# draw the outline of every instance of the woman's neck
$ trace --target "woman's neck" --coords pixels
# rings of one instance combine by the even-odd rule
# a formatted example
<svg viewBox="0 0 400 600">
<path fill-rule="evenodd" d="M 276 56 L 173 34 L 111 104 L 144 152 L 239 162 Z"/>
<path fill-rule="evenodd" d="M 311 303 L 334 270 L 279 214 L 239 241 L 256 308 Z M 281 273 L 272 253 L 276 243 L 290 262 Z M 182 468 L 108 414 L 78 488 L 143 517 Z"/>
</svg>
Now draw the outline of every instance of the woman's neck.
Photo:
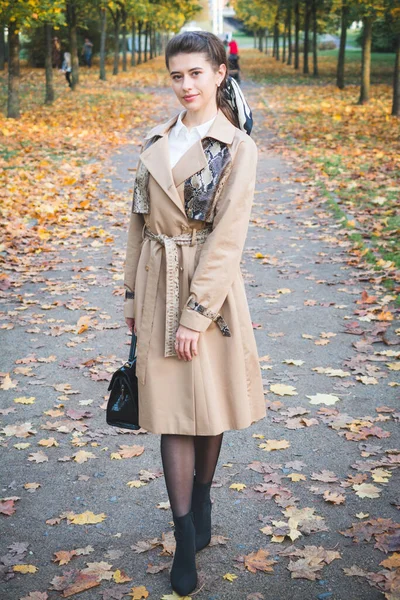
<svg viewBox="0 0 400 600">
<path fill-rule="evenodd" d="M 190 130 L 191 128 L 196 127 L 205 123 L 213 118 L 217 115 L 218 109 L 216 104 L 210 107 L 206 107 L 204 110 L 191 111 L 187 109 L 186 112 L 182 118 L 182 121 L 186 127 Z"/>
</svg>

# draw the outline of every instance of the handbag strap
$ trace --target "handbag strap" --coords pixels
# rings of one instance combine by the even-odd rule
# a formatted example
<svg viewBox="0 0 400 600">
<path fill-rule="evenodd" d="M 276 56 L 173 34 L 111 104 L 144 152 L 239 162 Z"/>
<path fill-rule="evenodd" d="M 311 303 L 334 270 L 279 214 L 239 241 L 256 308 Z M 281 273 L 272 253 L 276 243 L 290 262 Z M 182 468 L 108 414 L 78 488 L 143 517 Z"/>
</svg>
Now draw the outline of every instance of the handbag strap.
<svg viewBox="0 0 400 600">
<path fill-rule="evenodd" d="M 131 362 L 134 360 L 135 353 L 136 351 L 136 347 L 137 337 L 133 331 L 132 332 L 131 343 L 129 356 L 128 361 Z"/>
</svg>

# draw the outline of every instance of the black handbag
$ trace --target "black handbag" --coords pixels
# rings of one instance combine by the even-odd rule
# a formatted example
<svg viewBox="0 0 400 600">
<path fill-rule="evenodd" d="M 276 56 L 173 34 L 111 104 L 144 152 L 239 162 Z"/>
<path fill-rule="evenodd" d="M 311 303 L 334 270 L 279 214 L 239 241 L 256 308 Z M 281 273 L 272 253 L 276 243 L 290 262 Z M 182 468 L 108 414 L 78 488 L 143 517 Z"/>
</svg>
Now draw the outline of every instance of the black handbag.
<svg viewBox="0 0 400 600">
<path fill-rule="evenodd" d="M 117 427 L 133 430 L 140 429 L 139 420 L 138 393 L 138 383 L 136 373 L 136 359 L 135 355 L 137 336 L 132 332 L 131 346 L 128 361 L 114 373 L 110 382 L 108 389 L 110 393 L 106 411 L 106 418 L 107 424 Z"/>
</svg>

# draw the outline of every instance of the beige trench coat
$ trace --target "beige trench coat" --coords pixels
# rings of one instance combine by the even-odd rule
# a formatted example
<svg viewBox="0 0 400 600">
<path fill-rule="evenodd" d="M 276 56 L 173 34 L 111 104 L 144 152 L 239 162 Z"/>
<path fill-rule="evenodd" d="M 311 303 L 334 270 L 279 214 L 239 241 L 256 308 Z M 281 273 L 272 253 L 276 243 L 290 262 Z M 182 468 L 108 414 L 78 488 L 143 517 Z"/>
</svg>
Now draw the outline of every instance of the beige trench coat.
<svg viewBox="0 0 400 600">
<path fill-rule="evenodd" d="M 169 158 L 168 131 L 176 122 L 177 116 L 151 130 L 145 139 L 140 156 L 135 183 L 134 200 L 128 235 L 124 282 L 128 297 L 124 305 L 124 316 L 135 318 L 137 330 L 137 365 L 140 425 L 148 431 L 159 434 L 216 435 L 226 430 L 241 429 L 264 417 L 266 413 L 259 361 L 240 265 L 241 257 L 247 233 L 256 177 L 257 147 L 249 136 L 234 126 L 219 109 L 217 116 L 204 138 L 195 142 L 171 170 Z M 178 323 L 200 332 L 197 356 L 186 362 L 177 358 L 173 346 Z M 211 229 L 205 240 L 197 244 L 198 230 Z M 219 168 L 208 170 L 213 155 Z M 156 239 L 147 236 L 148 231 L 164 237 Z M 185 240 L 185 245 L 177 244 L 181 235 Z M 200 194 L 193 203 L 193 192 Z M 215 182 L 210 182 L 214 172 Z"/>
</svg>

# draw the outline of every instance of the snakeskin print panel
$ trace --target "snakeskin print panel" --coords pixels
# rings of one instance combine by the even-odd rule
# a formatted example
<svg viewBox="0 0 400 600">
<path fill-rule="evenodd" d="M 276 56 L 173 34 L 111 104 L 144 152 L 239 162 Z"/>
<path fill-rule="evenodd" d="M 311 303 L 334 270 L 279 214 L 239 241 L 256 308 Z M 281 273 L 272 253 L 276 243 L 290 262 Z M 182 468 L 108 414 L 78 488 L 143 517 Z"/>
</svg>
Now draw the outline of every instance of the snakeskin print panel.
<svg viewBox="0 0 400 600">
<path fill-rule="evenodd" d="M 214 209 L 223 183 L 229 171 L 232 162 L 230 153 L 227 145 L 217 140 L 210 138 L 204 138 L 202 142 L 208 165 L 187 179 L 184 184 L 184 189 L 185 211 L 188 218 L 212 223 Z"/>
</svg>

